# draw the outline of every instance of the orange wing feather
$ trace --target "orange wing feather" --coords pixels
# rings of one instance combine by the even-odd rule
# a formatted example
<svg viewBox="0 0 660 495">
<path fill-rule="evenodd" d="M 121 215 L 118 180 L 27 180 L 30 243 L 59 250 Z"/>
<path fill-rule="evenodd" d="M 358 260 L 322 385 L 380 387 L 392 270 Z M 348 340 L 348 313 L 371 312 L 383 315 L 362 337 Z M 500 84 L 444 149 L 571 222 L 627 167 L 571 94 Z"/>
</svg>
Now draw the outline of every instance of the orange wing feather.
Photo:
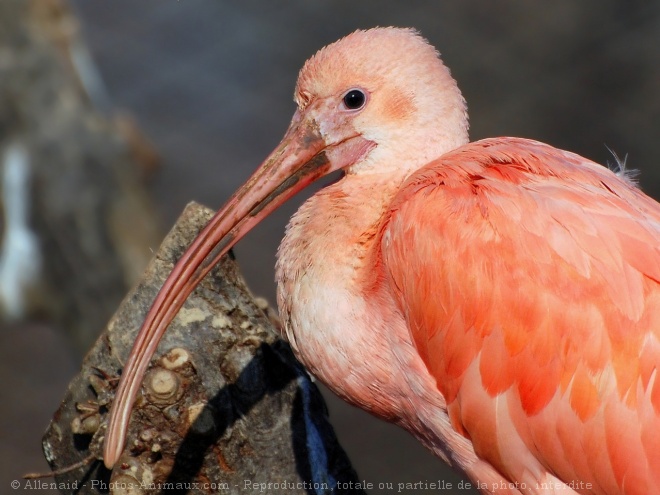
<svg viewBox="0 0 660 495">
<path fill-rule="evenodd" d="M 383 233 L 381 245 L 385 267 L 401 309 L 407 319 L 414 342 L 447 401 L 453 426 L 473 441 L 475 451 L 511 479 L 539 479 L 545 470 L 568 482 L 591 482 L 593 493 L 659 494 L 660 478 L 660 381 L 657 376 L 660 360 L 660 206 L 632 184 L 603 167 L 578 156 L 531 140 L 500 138 L 471 143 L 434 161 L 410 177 L 394 200 Z"/>
</svg>

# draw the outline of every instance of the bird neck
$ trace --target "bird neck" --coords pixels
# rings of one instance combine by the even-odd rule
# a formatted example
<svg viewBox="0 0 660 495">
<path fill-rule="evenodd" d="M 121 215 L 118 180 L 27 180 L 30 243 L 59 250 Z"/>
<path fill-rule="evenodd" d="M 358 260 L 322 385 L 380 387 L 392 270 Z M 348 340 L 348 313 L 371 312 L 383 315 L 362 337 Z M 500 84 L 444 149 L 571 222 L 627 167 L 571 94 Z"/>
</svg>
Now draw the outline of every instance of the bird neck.
<svg viewBox="0 0 660 495">
<path fill-rule="evenodd" d="M 448 121 L 441 124 L 433 120 L 426 121 L 422 120 L 419 125 L 409 126 L 402 129 L 394 130 L 385 128 L 362 136 L 377 144 L 363 160 L 349 167 L 346 171 L 348 176 L 373 175 L 376 176 L 365 180 L 373 180 L 377 185 L 386 184 L 400 184 L 411 174 L 439 157 L 469 143 L 467 116 L 457 110 L 452 113 L 447 112 L 445 117 Z"/>
<path fill-rule="evenodd" d="M 377 416 L 394 419 L 399 406 L 391 397 L 399 396 L 403 374 L 396 367 L 402 361 L 392 354 L 397 346 L 412 347 L 402 316 L 393 305 L 377 309 L 373 304 L 375 285 L 367 283 L 373 270 L 372 253 L 377 251 L 381 220 L 402 180 L 388 180 L 381 174 L 350 175 L 321 191 L 304 203 L 291 220 L 279 249 L 276 270 L 279 310 L 283 325 L 282 331 L 297 357 L 307 369 L 340 396 L 356 405 L 367 408 Z M 350 376 L 337 370 L 337 356 L 358 356 L 351 364 Z M 375 354 L 379 363 L 374 367 L 373 359 L 359 358 L 367 350 Z M 391 336 L 381 342 L 374 342 L 374 332 Z"/>
<path fill-rule="evenodd" d="M 380 173 L 348 174 L 339 181 L 325 188 L 306 201 L 291 219 L 287 227 L 286 234 L 279 248 L 276 278 L 280 285 L 299 273 L 293 270 L 303 261 L 317 276 L 335 278 L 352 283 L 351 290 L 358 290 L 358 283 L 378 236 L 381 220 L 393 197 L 407 176 L 407 172 L 402 170 L 397 175 Z"/>
<path fill-rule="evenodd" d="M 342 314 L 336 306 L 343 302 L 369 299 L 377 280 L 372 263 L 376 257 L 381 220 L 404 177 L 389 178 L 382 174 L 360 174 L 346 176 L 336 183 L 325 188 L 306 201 L 291 219 L 278 252 L 276 268 L 278 306 L 284 325 L 284 335 L 304 363 L 308 349 L 302 347 L 325 332 L 341 331 L 334 327 L 345 325 L 359 312 L 354 305 Z M 315 367 L 314 360 L 310 358 L 308 365 Z M 326 299 L 322 304 L 318 299 Z M 311 328 L 320 328 L 318 332 Z"/>
</svg>

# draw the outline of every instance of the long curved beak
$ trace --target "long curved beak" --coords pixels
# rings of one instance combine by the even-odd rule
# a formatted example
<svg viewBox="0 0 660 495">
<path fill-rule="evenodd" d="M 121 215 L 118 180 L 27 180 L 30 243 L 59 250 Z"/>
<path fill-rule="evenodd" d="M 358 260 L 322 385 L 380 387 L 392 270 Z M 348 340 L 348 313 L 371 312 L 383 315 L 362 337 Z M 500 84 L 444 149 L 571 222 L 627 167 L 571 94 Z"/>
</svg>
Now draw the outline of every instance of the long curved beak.
<svg viewBox="0 0 660 495">
<path fill-rule="evenodd" d="M 230 248 L 258 223 L 292 196 L 319 178 L 347 165 L 347 160 L 352 161 L 368 152 L 374 144 L 358 136 L 327 147 L 314 120 L 305 118 L 297 111 L 283 140 L 248 180 L 214 216 L 177 263 L 158 294 L 137 336 L 123 371 L 110 413 L 110 418 L 104 446 L 104 463 L 110 470 L 123 451 L 131 411 L 145 372 L 162 336 L 188 296 L 211 269 Z"/>
</svg>

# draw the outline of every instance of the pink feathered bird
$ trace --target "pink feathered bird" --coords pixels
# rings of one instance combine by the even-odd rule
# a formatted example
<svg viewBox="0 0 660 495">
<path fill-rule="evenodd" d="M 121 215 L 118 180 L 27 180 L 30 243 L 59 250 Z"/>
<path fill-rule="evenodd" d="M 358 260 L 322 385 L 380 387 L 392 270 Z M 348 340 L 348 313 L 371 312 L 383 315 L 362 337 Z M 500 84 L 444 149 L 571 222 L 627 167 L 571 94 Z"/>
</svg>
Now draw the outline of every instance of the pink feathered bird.
<svg viewBox="0 0 660 495">
<path fill-rule="evenodd" d="M 580 156 L 531 140 L 504 137 L 469 143 L 466 107 L 458 87 L 433 47 L 411 29 L 379 28 L 354 33 L 320 50 L 301 70 L 294 95 L 298 108 L 283 141 L 215 216 L 178 263 L 154 302 L 127 362 L 113 407 L 105 447 L 105 465 L 112 466 L 122 452 L 131 409 L 145 370 L 161 336 L 191 291 L 218 259 L 264 217 L 315 179 L 342 168 L 346 175 L 305 202 L 291 220 L 279 250 L 276 274 L 283 334 L 307 369 L 345 400 L 407 429 L 433 452 L 477 482 L 484 493 L 660 495 L 660 206 L 623 177 Z"/>
</svg>

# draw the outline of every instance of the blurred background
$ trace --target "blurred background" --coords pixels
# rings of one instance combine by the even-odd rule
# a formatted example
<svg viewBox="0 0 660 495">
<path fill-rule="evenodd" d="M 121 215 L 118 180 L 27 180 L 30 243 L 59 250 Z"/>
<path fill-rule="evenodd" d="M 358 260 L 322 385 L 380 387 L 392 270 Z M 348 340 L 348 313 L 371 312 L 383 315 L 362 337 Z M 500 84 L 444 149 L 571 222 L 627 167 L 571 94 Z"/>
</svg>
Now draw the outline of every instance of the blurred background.
<svg viewBox="0 0 660 495">
<path fill-rule="evenodd" d="M 0 293 L 6 319 L 0 328 L 0 491 L 26 471 L 45 470 L 39 439 L 95 333 L 99 332 L 165 232 L 191 199 L 217 209 L 279 141 L 294 111 L 292 95 L 298 69 L 318 48 L 356 29 L 390 25 L 415 27 L 439 49 L 469 103 L 472 139 L 506 135 L 533 138 L 575 152 L 600 163 L 616 163 L 608 147 L 640 172 L 639 183 L 648 194 L 660 197 L 658 147 L 660 112 L 660 2 L 601 0 L 534 2 L 475 0 L 463 2 L 413 1 L 264 1 L 184 0 L 90 2 L 53 0 L 4 1 L 0 9 L 0 141 L 4 222 L 0 272 Z M 449 480 L 443 466 L 404 433 L 345 405 L 327 393 L 331 419 L 360 476 L 374 483 Z M 274 302 L 273 266 L 286 221 L 312 189 L 271 216 L 234 249 L 252 291 Z M 41 252 L 40 271 L 26 281 L 19 275 L 35 267 L 19 254 Z M 21 179 L 9 164 L 24 160 L 30 156 L 31 172 Z M 16 305 L 12 287 L 27 286 L 24 303 Z M 27 195 L 12 207 L 11 198 L 23 187 Z M 79 107 L 81 119 L 62 116 Z M 18 246 L 19 255 L 8 255 L 11 245 Z"/>
</svg>

